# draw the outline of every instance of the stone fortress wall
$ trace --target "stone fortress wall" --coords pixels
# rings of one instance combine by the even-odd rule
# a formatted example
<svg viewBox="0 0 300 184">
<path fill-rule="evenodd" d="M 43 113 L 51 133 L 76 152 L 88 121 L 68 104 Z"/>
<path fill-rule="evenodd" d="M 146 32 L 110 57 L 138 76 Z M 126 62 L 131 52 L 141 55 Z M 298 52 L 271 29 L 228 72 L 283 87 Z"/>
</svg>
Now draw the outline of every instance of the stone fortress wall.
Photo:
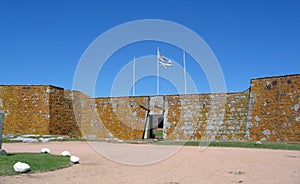
<svg viewBox="0 0 300 184">
<path fill-rule="evenodd" d="M 294 75 L 252 79 L 250 88 L 243 92 L 181 95 L 148 96 L 92 98 L 78 91 L 72 91 L 49 85 L 0 85 L 0 108 L 5 114 L 4 134 L 48 134 L 67 135 L 73 137 L 83 137 L 89 139 L 107 139 L 136 140 L 150 137 L 145 135 L 151 127 L 150 118 L 163 117 L 163 138 L 167 140 L 198 140 L 203 141 L 207 140 L 226 141 L 259 141 L 300 142 L 300 74 Z"/>
</svg>

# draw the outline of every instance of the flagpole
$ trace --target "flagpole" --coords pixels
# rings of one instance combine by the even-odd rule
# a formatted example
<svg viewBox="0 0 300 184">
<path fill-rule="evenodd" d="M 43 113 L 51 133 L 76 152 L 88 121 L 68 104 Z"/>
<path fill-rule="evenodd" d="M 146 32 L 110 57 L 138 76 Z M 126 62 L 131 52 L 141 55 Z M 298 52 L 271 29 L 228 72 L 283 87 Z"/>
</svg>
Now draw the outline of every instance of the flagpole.
<svg viewBox="0 0 300 184">
<path fill-rule="evenodd" d="M 132 80 L 133 84 L 133 92 L 132 93 L 134 97 L 135 95 L 135 64 L 136 60 L 134 55 L 133 66 L 133 76 Z"/>
<path fill-rule="evenodd" d="M 186 80 L 186 62 L 185 51 L 183 51 L 183 55 L 184 69 L 184 92 L 186 95 L 187 91 Z"/>
<path fill-rule="evenodd" d="M 159 95 L 159 47 L 157 47 L 157 95 Z"/>
</svg>

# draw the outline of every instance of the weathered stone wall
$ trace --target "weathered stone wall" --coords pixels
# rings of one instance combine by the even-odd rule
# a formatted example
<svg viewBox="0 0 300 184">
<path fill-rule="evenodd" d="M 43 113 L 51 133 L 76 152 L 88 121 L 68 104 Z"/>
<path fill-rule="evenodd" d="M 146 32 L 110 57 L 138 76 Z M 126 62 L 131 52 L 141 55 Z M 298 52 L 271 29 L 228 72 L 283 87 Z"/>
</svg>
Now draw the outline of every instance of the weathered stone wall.
<svg viewBox="0 0 300 184">
<path fill-rule="evenodd" d="M 74 113 L 77 124 L 80 129 L 81 133 L 81 136 L 87 139 L 96 139 L 113 138 L 113 137 L 103 124 L 97 112 L 96 104 L 95 103 L 95 99 L 91 98 L 84 94 L 79 92 L 75 92 L 75 93 L 70 92 L 71 96 L 70 100 L 72 99 Z"/>
<path fill-rule="evenodd" d="M 221 140 L 225 141 L 230 140 L 243 140 L 245 134 L 246 120 L 248 108 L 249 95 L 248 91 L 240 93 L 214 94 L 190 95 L 167 96 L 168 106 L 168 119 L 165 125 L 166 139 L 177 140 Z"/>
<path fill-rule="evenodd" d="M 81 136 L 80 130 L 76 121 L 73 108 L 73 104 L 72 100 L 68 98 L 68 92 L 65 92 L 63 88 L 60 88 L 51 86 L 47 89 L 49 93 L 49 110 L 50 116 L 49 133 L 52 134 L 63 135 L 67 135 L 73 137 L 77 137 Z"/>
<path fill-rule="evenodd" d="M 41 134 L 49 134 L 50 113 L 49 112 L 49 92 L 46 90 L 51 86 L 6 86 L 2 85 L 4 86 L 0 86 L 0 110 L 3 110 L 5 114 L 4 129 L 3 133 L 5 134 L 9 133 L 14 134 L 28 133 Z"/>
<path fill-rule="evenodd" d="M 247 128 L 248 134 L 250 140 L 275 141 L 279 141 L 300 142 L 300 75 L 292 75 L 290 76 L 286 76 L 266 78 L 254 79 L 251 82 L 251 86 L 249 108 L 249 116 Z"/>
<path fill-rule="evenodd" d="M 190 95 L 145 96 L 137 97 L 91 98 L 81 92 L 64 90 L 64 89 L 48 85 L 42 86 L 0 86 L 0 107 L 5 113 L 4 133 L 21 134 L 25 133 L 40 134 L 51 134 L 68 135 L 72 137 L 83 137 L 89 139 L 111 139 L 134 140 L 143 138 L 147 120 L 151 115 L 164 117 L 164 127 L 163 138 L 170 140 L 202 140 L 235 141 L 247 140 L 252 141 L 277 141 L 300 142 L 300 75 L 286 76 L 256 79 L 252 79 L 250 89 L 243 92 L 233 93 L 200 94 Z"/>
<path fill-rule="evenodd" d="M 61 120 L 63 120 L 64 104 L 64 98 L 63 100 L 64 94 L 64 89 L 56 87 L 50 87 L 46 90 L 48 90 L 49 96 L 49 110 L 50 116 L 49 133 L 52 134 L 59 134 L 62 132 L 64 132 L 64 122 Z"/>
<path fill-rule="evenodd" d="M 49 134 L 68 135 L 73 137 L 77 137 L 81 135 L 73 114 L 72 101 L 68 101 L 64 96 L 64 89 L 48 85 L 42 85 L 12 86 L 0 86 L 0 109 L 5 112 L 4 134 L 10 133 L 11 134 Z"/>
<path fill-rule="evenodd" d="M 97 111 L 102 123 L 106 129 L 110 132 L 111 137 L 114 137 L 120 139 L 127 140 L 131 140 L 142 139 L 144 130 L 147 112 L 148 106 L 148 97 L 120 97 L 116 98 L 99 98 L 95 99 Z"/>
<path fill-rule="evenodd" d="M 63 95 L 64 99 L 63 114 L 62 120 L 64 128 L 61 128 L 57 127 L 56 129 L 60 130 L 56 132 L 56 134 L 67 135 L 71 136 L 72 137 L 80 137 L 82 136 L 81 131 L 79 126 L 80 126 L 81 121 L 80 117 L 81 112 L 79 111 L 80 110 L 73 107 L 78 107 L 78 99 L 81 94 L 81 93 L 74 91 L 73 92 L 68 90 L 66 92 L 65 90 Z M 59 126 L 63 126 L 61 125 L 56 125 Z M 78 118 L 78 119 L 76 118 L 77 116 Z"/>
<path fill-rule="evenodd" d="M 145 125 L 146 112 L 148 97 L 136 97 L 102 98 L 93 99 L 79 92 L 65 91 L 64 100 L 61 99 L 61 91 L 53 91 L 52 95 L 54 99 L 60 99 L 58 104 L 53 100 L 53 106 L 57 109 L 51 112 L 55 115 L 53 119 L 52 128 L 58 129 L 52 132 L 56 134 L 58 133 L 77 136 L 81 136 L 88 139 L 112 139 L 131 140 L 142 139 Z M 64 110 L 60 111 L 63 105 Z M 59 103 L 64 101 L 64 104 Z M 61 114 L 57 111 L 63 112 Z"/>
</svg>

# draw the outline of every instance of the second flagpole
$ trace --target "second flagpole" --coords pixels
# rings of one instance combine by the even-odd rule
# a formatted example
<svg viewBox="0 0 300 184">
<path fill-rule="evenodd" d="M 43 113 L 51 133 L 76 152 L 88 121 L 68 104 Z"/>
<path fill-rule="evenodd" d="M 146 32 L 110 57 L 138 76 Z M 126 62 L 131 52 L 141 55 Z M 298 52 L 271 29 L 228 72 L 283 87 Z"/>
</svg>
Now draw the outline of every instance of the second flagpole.
<svg viewBox="0 0 300 184">
<path fill-rule="evenodd" d="M 183 51 L 183 57 L 184 71 L 184 94 L 188 93 L 187 92 L 186 79 L 186 60 L 185 51 Z"/>
<path fill-rule="evenodd" d="M 135 67 L 136 59 L 134 55 L 133 66 L 133 75 L 132 80 L 133 78 L 132 84 L 133 82 L 132 86 L 133 84 L 132 95 L 135 96 Z"/>
<path fill-rule="evenodd" d="M 157 95 L 159 95 L 159 47 L 157 47 Z"/>
</svg>

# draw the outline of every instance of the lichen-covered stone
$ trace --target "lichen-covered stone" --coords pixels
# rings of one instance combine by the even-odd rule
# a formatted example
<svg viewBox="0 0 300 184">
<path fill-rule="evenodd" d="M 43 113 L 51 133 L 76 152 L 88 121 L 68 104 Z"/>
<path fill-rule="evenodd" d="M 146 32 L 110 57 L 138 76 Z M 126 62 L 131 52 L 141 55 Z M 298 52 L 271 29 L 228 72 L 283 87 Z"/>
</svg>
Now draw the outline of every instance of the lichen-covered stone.
<svg viewBox="0 0 300 184">
<path fill-rule="evenodd" d="M 81 92 L 65 90 L 61 88 L 49 85 L 38 85 L 18 86 L 4 85 L 0 86 L 0 108 L 5 114 L 4 134 L 17 134 L 66 135 L 72 137 L 83 137 L 89 139 L 100 139 L 133 140 L 142 139 L 146 125 L 147 116 L 163 115 L 164 121 L 163 138 L 170 140 L 202 140 L 235 141 L 247 140 L 252 141 L 281 141 L 300 142 L 300 75 L 285 76 L 255 79 L 251 80 L 251 87 L 245 92 L 183 95 L 145 96 L 133 97 L 91 98 Z"/>
<path fill-rule="evenodd" d="M 300 91 L 300 75 L 292 75 L 288 76 L 283 76 L 266 78 L 252 79 L 251 84 L 249 111 L 249 122 L 257 126 L 252 126 L 247 129 L 250 131 L 250 140 L 254 140 L 253 141 L 262 139 L 268 141 L 281 141 L 300 142 L 300 126 L 298 121 L 297 123 L 297 117 L 299 117 Z M 259 119 L 261 121 L 256 121 Z"/>
</svg>

